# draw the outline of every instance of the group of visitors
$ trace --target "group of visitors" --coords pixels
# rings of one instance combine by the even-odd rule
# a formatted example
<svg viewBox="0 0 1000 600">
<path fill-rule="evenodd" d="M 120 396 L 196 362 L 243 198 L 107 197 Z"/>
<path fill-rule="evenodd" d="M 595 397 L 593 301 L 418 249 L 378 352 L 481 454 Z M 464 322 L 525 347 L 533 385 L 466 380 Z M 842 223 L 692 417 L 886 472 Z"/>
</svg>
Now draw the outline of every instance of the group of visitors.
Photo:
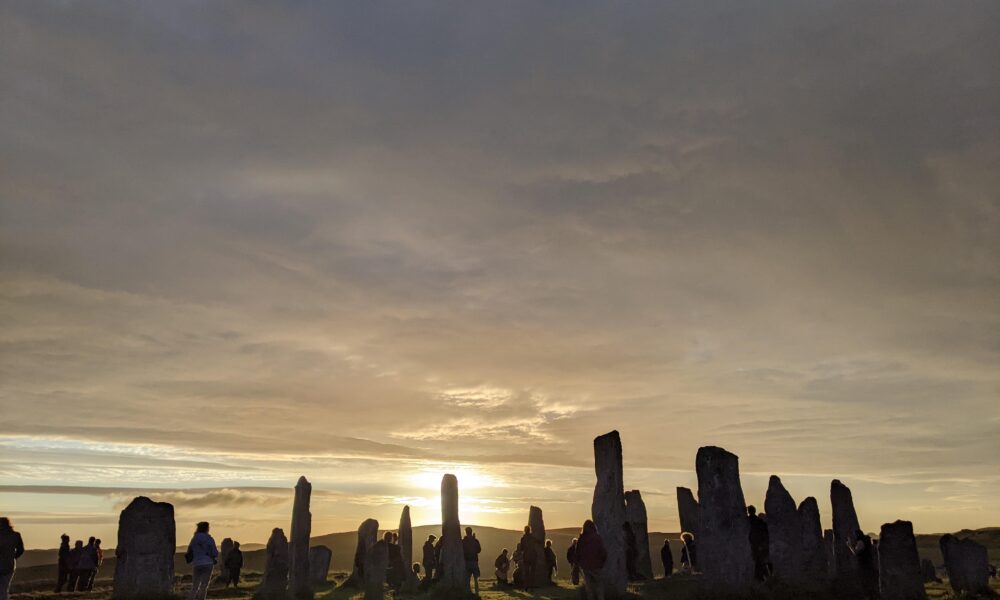
<svg viewBox="0 0 1000 600">
<path fill-rule="evenodd" d="M 102 540 L 90 536 L 86 545 L 80 540 L 76 540 L 72 548 L 70 546 L 70 536 L 64 533 L 61 537 L 61 542 L 58 550 L 57 577 L 55 593 L 81 591 L 91 591 L 98 572 L 103 562 L 104 554 L 101 546 Z"/>
<path fill-rule="evenodd" d="M 513 554 L 505 547 L 494 561 L 496 579 L 499 585 L 512 585 L 517 588 L 526 590 L 538 585 L 539 577 L 536 571 L 540 563 L 544 564 L 546 583 L 552 583 L 557 570 L 557 561 L 551 540 L 545 540 L 543 544 L 540 539 L 534 535 L 530 526 L 526 526 Z M 514 568 L 512 574 L 510 570 L 512 564 Z"/>
<path fill-rule="evenodd" d="M 443 539 L 432 534 L 428 536 L 422 547 L 422 553 L 421 562 L 413 565 L 413 573 L 419 580 L 419 575 L 422 565 L 424 574 L 420 582 L 420 588 L 425 590 L 441 579 L 443 573 L 441 556 L 443 544 Z M 479 579 L 481 575 L 479 564 L 479 555 L 482 550 L 481 545 L 471 527 L 465 527 L 465 535 L 461 540 L 466 582 L 471 579 L 471 586 L 477 596 L 479 595 Z"/>
</svg>

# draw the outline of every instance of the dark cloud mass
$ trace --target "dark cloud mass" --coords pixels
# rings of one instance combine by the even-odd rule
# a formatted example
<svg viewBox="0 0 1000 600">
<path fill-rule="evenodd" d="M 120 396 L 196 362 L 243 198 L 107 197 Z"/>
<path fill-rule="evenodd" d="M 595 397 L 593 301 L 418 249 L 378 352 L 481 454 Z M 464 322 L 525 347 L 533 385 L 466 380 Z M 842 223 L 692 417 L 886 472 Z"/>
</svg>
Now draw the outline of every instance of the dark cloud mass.
<svg viewBox="0 0 1000 600">
<path fill-rule="evenodd" d="M 183 508 L 226 507 L 255 533 L 273 496 L 232 490 L 288 486 L 305 466 L 329 492 L 329 527 L 355 527 L 350 501 L 389 504 L 428 493 L 405 490 L 412 473 L 459 467 L 482 489 L 479 520 L 500 523 L 529 498 L 563 498 L 555 524 L 575 524 L 587 512 L 591 438 L 614 427 L 622 431 L 633 484 L 649 489 L 653 524 L 664 529 L 676 524 L 670 489 L 691 470 L 698 445 L 719 444 L 740 454 L 746 473 L 801 476 L 797 494 L 824 496 L 830 475 L 872 486 L 864 501 L 873 518 L 912 517 L 920 531 L 987 525 L 984 515 L 1000 513 L 998 333 L 1000 329 L 1000 140 L 1000 5 L 991 2 L 878 4 L 860 2 L 336 4 L 20 1 L 0 5 L 0 485 L 0 495 L 21 511 L 31 493 L 3 491 L 9 486 L 58 484 L 167 490 Z M 373 482 L 373 470 L 401 477 L 392 487 Z"/>
</svg>

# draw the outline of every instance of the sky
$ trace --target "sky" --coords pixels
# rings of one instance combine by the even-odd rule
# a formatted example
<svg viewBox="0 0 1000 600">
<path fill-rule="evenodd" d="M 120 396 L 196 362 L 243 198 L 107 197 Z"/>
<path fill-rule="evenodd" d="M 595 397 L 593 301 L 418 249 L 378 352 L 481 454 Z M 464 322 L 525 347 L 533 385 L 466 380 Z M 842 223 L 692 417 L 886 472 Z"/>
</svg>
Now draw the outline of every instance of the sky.
<svg viewBox="0 0 1000 600">
<path fill-rule="evenodd" d="M 118 512 L 137 493 L 174 503 L 181 533 L 208 519 L 217 535 L 262 543 L 273 526 L 289 526 L 292 487 L 300 474 L 314 482 L 313 533 L 353 530 L 367 516 L 394 527 L 402 504 L 412 505 L 415 524 L 438 523 L 440 474 L 459 474 L 462 522 L 513 528 L 524 525 L 530 503 L 543 507 L 548 527 L 576 527 L 588 516 L 594 483 L 592 439 L 615 428 L 623 437 L 626 489 L 642 489 L 653 530 L 678 531 L 675 485 L 695 487 L 694 460 L 699 446 L 719 445 L 739 455 L 746 500 L 762 506 L 769 474 L 779 474 L 797 501 L 815 495 L 829 528 L 829 484 L 835 476 L 851 487 L 866 531 L 902 517 L 923 533 L 1000 525 L 1000 37 L 996 2 L 439 2 L 93 2 L 16 0 L 0 4 L 0 505 L 32 548 L 55 547 L 60 533 L 114 540 Z"/>
</svg>

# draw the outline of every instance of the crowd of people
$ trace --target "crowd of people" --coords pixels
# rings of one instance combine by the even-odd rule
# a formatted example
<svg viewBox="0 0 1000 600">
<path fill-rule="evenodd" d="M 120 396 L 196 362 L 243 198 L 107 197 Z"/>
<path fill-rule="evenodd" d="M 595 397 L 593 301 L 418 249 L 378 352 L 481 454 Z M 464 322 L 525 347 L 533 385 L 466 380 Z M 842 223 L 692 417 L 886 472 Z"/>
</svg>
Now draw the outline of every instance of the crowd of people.
<svg viewBox="0 0 1000 600">
<path fill-rule="evenodd" d="M 58 552 L 56 593 L 92 590 L 96 577 L 103 562 L 104 554 L 101 545 L 102 541 L 92 536 L 88 540 L 86 546 L 81 539 L 75 541 L 71 549 L 70 544 L 70 536 L 64 533 L 61 537 L 61 541 Z"/>
</svg>

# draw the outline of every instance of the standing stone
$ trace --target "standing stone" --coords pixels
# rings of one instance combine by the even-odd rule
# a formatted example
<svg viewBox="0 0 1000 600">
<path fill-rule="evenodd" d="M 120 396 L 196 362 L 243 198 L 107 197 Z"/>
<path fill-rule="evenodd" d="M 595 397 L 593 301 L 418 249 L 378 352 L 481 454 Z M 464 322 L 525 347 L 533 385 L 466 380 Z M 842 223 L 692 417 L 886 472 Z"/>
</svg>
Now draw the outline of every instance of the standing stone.
<svg viewBox="0 0 1000 600">
<path fill-rule="evenodd" d="M 364 562 L 364 600 L 383 600 L 386 575 L 388 564 L 388 546 L 384 540 L 379 540 L 367 552 Z"/>
<path fill-rule="evenodd" d="M 693 534 L 696 544 L 699 536 L 700 508 L 698 503 L 691 489 L 684 487 L 677 487 L 677 502 L 681 531 Z"/>
<path fill-rule="evenodd" d="M 290 560 L 289 565 L 289 586 L 293 596 L 302 599 L 307 599 L 313 596 L 309 575 L 309 542 L 311 534 L 311 521 L 310 502 L 312 486 L 303 475 L 298 481 L 295 487 L 291 526 L 291 537 L 289 545 Z"/>
<path fill-rule="evenodd" d="M 798 507 L 799 520 L 801 528 L 802 560 L 802 581 L 807 583 L 820 584 L 828 578 L 827 553 L 817 500 L 813 497 L 806 497 Z M 770 521 L 770 512 L 767 517 Z"/>
<path fill-rule="evenodd" d="M 827 578 L 833 580 L 836 576 L 837 566 L 836 568 L 835 537 L 833 529 L 827 529 L 823 531 L 824 551 L 826 556 Z"/>
<path fill-rule="evenodd" d="M 232 551 L 234 547 L 234 543 L 232 538 L 227 537 L 223 539 L 219 548 L 219 555 L 217 563 L 219 570 L 219 574 L 215 581 L 224 585 L 229 580 L 229 571 L 226 565 L 226 561 L 229 555 Z"/>
<path fill-rule="evenodd" d="M 922 578 L 924 583 L 940 583 L 941 581 L 937 574 L 937 571 L 932 561 L 926 558 L 921 560 L 921 566 Z"/>
<path fill-rule="evenodd" d="M 831 484 L 832 519 L 834 536 L 835 578 L 841 588 L 850 593 L 857 593 L 861 591 L 861 585 L 859 565 L 857 560 L 850 551 L 848 544 L 854 541 L 856 531 L 861 530 L 853 502 L 851 490 L 835 478 Z"/>
<path fill-rule="evenodd" d="M 332 559 L 332 550 L 328 547 L 324 545 L 314 546 L 309 549 L 309 573 L 310 581 L 315 585 L 321 585 L 326 583 Z"/>
<path fill-rule="evenodd" d="M 263 599 L 284 597 L 288 583 L 289 561 L 289 544 L 284 532 L 281 528 L 274 528 L 266 546 L 266 555 L 265 570 L 257 593 L 255 597 Z"/>
<path fill-rule="evenodd" d="M 364 583 L 363 573 L 365 557 L 376 542 L 379 526 L 378 520 L 372 519 L 367 519 L 358 527 L 358 537 L 353 562 L 352 573 L 344 582 L 341 586 L 346 586 L 363 587 Z"/>
<path fill-rule="evenodd" d="M 528 524 L 531 529 L 532 538 L 536 541 L 536 548 L 535 557 L 532 574 L 532 580 L 527 582 L 528 587 L 534 588 L 539 587 L 543 587 L 549 583 L 549 577 L 547 561 L 544 554 L 544 545 L 546 537 L 546 533 L 542 511 L 539 507 L 533 506 L 529 506 L 529 513 Z"/>
<path fill-rule="evenodd" d="M 774 576 L 785 581 L 799 583 L 803 578 L 803 570 L 802 525 L 795 501 L 783 485 L 779 477 L 773 474 L 769 480 L 769 485 L 766 493 L 765 506 L 769 544 L 769 554 Z"/>
<path fill-rule="evenodd" d="M 174 573 L 174 555 L 176 551 L 176 536 L 173 505 L 155 502 L 146 497 L 141 496 L 136 498 L 121 512 L 119 520 L 113 595 L 116 599 L 163 598 L 172 596 Z"/>
<path fill-rule="evenodd" d="M 609 598 L 618 598 L 624 596 L 628 581 L 625 552 L 625 541 L 623 527 L 626 521 L 623 478 L 622 449 L 619 432 L 613 431 L 594 439 L 595 465 L 597 480 L 592 505 L 592 518 L 604 543 L 607 553 L 607 561 L 599 576 L 604 588 L 605 596 Z"/>
<path fill-rule="evenodd" d="M 749 541 L 749 523 L 739 476 L 738 457 L 719 447 L 701 447 L 697 453 L 696 468 L 699 485 L 700 525 L 700 536 L 696 542 L 699 564 L 709 586 L 718 589 L 740 592 L 748 588 L 753 580 L 754 568 Z"/>
<path fill-rule="evenodd" d="M 442 479 L 441 488 L 442 519 L 441 554 L 439 567 L 442 572 L 440 583 L 444 588 L 469 590 L 469 579 L 466 575 L 463 550 L 461 540 L 462 536 L 459 518 L 459 499 L 457 478 L 452 474 L 445 474 Z"/>
<path fill-rule="evenodd" d="M 989 580 L 989 567 L 987 549 L 983 546 L 970 539 L 961 539 L 949 534 L 940 537 L 939 545 L 944 561 L 950 584 L 954 591 L 961 592 L 990 594 Z"/>
<path fill-rule="evenodd" d="M 881 600 L 925 600 L 926 594 L 923 583 L 916 541 L 913 531 L 912 522 L 898 520 L 893 523 L 882 525 L 879 540 L 879 586 Z"/>
<path fill-rule="evenodd" d="M 647 511 L 639 490 L 632 490 L 625 493 L 626 511 L 626 517 L 635 536 L 637 544 L 636 571 L 644 579 L 650 582 L 653 578 L 653 571 L 648 532 L 648 520 Z"/>
<path fill-rule="evenodd" d="M 409 590 L 414 587 L 419 583 L 416 576 L 412 570 L 413 559 L 412 538 L 412 526 L 410 514 L 410 507 L 407 505 L 403 507 L 399 523 L 398 531 L 400 551 L 405 569 L 405 584 Z"/>
</svg>

